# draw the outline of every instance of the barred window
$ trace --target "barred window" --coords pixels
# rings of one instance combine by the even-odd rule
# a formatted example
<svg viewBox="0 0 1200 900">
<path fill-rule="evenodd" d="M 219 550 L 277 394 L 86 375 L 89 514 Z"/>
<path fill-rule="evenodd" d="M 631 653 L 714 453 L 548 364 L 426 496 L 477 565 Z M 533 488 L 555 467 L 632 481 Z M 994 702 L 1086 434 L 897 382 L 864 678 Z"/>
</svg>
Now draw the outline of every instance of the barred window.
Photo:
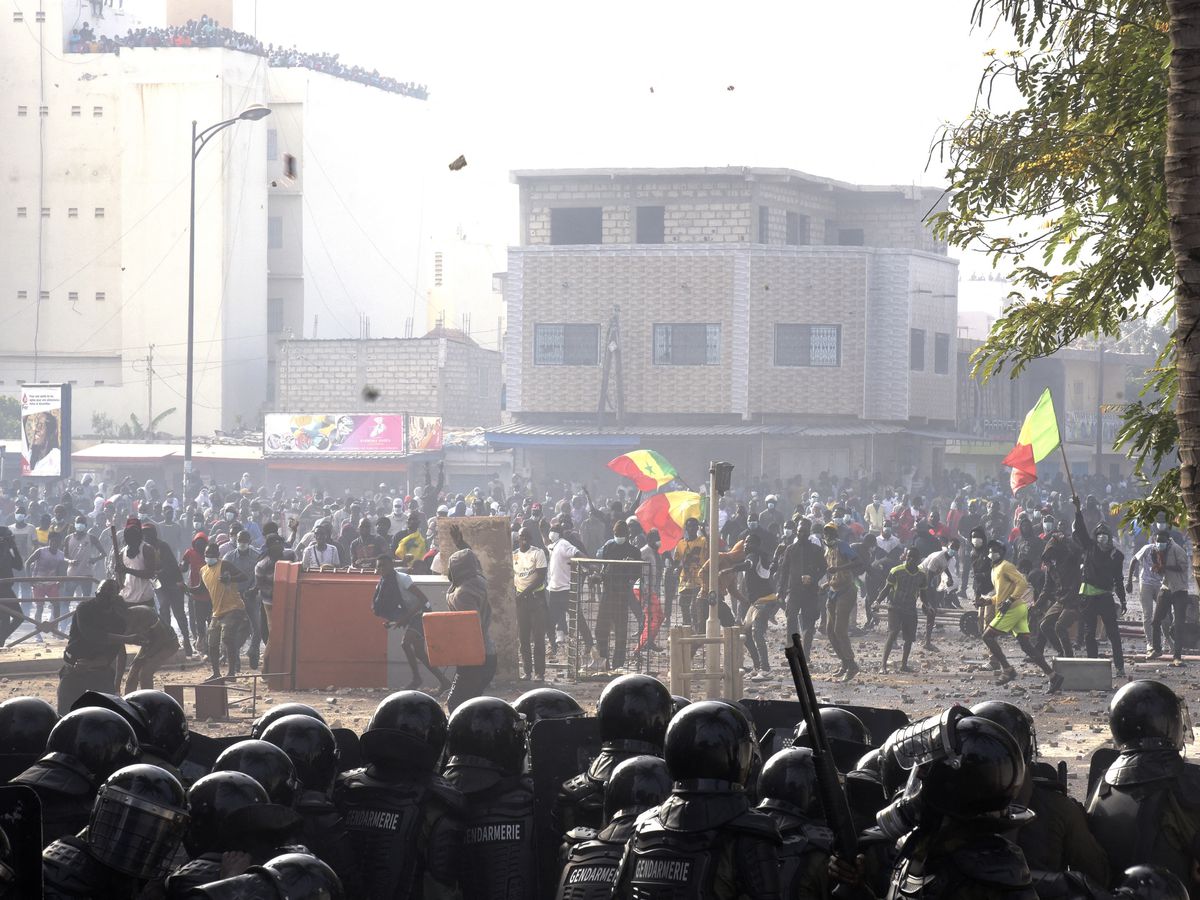
<svg viewBox="0 0 1200 900">
<path fill-rule="evenodd" d="M 775 367 L 840 367 L 841 325 L 793 324 L 780 324 L 775 325 Z"/>
<path fill-rule="evenodd" d="M 557 324 L 542 324 L 534 327 L 534 365 L 595 366 L 599 364 L 599 325 Z"/>
<path fill-rule="evenodd" d="M 721 353 L 720 346 L 720 324 L 661 324 L 653 326 L 653 361 L 655 365 L 719 365 Z"/>
</svg>

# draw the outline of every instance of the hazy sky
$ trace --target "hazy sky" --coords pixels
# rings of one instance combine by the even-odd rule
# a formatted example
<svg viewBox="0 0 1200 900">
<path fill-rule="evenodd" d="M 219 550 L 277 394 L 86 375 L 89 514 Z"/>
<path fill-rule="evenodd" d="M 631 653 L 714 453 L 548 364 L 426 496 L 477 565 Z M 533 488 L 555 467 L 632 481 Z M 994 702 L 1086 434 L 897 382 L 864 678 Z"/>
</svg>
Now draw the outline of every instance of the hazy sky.
<svg viewBox="0 0 1200 900">
<path fill-rule="evenodd" d="M 417 136 L 448 162 L 462 152 L 469 167 L 448 180 L 437 174 L 445 226 L 462 224 L 474 239 L 507 243 L 516 239 L 516 189 L 507 180 L 511 169 L 544 167 L 745 165 L 786 167 L 854 182 L 942 184 L 944 167 L 935 160 L 927 169 L 929 147 L 942 121 L 959 120 L 971 109 L 987 49 L 1010 47 L 1011 38 L 971 27 L 972 0 L 863 0 L 859 2 L 627 2 L 588 4 L 534 0 L 503 4 L 479 2 L 384 3 L 359 1 L 257 0 L 257 29 L 260 40 L 340 53 L 344 62 L 360 62 L 392 76 L 429 85 L 431 133 Z M 964 274 L 987 264 L 972 257 L 963 261 Z"/>
</svg>

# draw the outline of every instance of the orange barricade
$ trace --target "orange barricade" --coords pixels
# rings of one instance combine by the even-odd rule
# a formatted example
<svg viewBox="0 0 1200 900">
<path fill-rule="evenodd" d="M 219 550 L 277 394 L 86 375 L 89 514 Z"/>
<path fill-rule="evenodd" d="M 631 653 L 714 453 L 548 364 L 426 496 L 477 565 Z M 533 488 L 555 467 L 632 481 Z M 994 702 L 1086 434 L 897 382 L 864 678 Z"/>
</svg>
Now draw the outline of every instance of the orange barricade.
<svg viewBox="0 0 1200 900">
<path fill-rule="evenodd" d="M 423 619 L 427 654 L 431 665 L 436 667 L 455 666 L 481 666 L 485 659 L 485 650 L 478 611 L 453 612 L 428 612 Z"/>
</svg>

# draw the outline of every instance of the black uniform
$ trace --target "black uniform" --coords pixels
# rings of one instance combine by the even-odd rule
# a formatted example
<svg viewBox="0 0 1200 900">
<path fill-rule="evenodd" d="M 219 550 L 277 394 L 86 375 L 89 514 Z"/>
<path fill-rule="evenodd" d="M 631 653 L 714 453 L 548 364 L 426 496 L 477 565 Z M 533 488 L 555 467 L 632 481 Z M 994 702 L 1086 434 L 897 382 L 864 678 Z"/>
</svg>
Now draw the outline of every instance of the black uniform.
<svg viewBox="0 0 1200 900">
<path fill-rule="evenodd" d="M 1109 879 L 1109 868 L 1106 855 L 1089 829 L 1087 817 L 1081 804 L 1068 795 L 1065 788 L 1058 780 L 1052 768 L 1039 764 L 1018 800 L 1035 814 L 1034 820 L 1020 828 L 1014 840 L 1025 855 L 1028 866 L 1033 873 L 1055 873 L 1070 869 L 1081 873 L 1097 884 L 1106 884 Z M 1038 769 L 1050 769 L 1044 774 Z"/>
<path fill-rule="evenodd" d="M 1082 511 L 1077 510 L 1072 537 L 1082 548 L 1081 577 L 1081 610 L 1084 635 L 1088 656 L 1094 658 L 1098 656 L 1096 633 L 1096 621 L 1098 617 L 1104 624 L 1106 633 L 1111 644 L 1113 663 L 1119 676 L 1124 674 L 1124 661 L 1115 601 L 1119 601 L 1123 613 L 1127 604 L 1123 574 L 1123 553 L 1111 543 L 1111 533 L 1103 522 L 1097 525 L 1093 535 L 1089 535 Z M 1101 547 L 1097 540 L 1100 534 L 1108 534 L 1110 539 L 1108 547 Z"/>
<path fill-rule="evenodd" d="M 637 815 L 631 814 L 617 817 L 598 832 L 583 828 L 572 829 L 566 836 L 565 861 L 558 888 L 557 900 L 610 900 L 625 846 L 632 834 Z"/>
<path fill-rule="evenodd" d="M 71 835 L 54 841 L 43 850 L 43 898 L 50 900 L 83 900 L 87 898 L 112 898 L 116 900 L 134 900 L 143 889 L 143 883 L 133 877 L 119 873 L 96 860 L 88 851 L 86 840 Z"/>
<path fill-rule="evenodd" d="M 360 889 L 358 863 L 353 840 L 345 825 L 342 814 L 325 792 L 304 790 L 296 802 L 295 809 L 302 819 L 302 830 L 300 834 L 300 843 L 333 869 L 338 876 L 347 893 L 355 893 Z"/>
<path fill-rule="evenodd" d="M 908 841 L 901 852 L 901 858 L 893 873 L 887 900 L 1021 900 L 1036 900 L 1037 895 L 1032 886 L 1032 877 L 1020 849 L 1002 836 L 994 834 L 972 834 L 968 829 L 942 829 L 931 835 L 915 836 L 915 840 Z"/>
<path fill-rule="evenodd" d="M 810 819 L 785 801 L 768 799 L 759 804 L 758 809 L 774 820 L 780 832 L 783 842 L 780 851 L 780 879 L 782 896 L 786 898 L 822 898 L 828 896 L 830 889 L 828 874 L 828 861 L 833 848 L 833 833 L 826 825 Z"/>
</svg>

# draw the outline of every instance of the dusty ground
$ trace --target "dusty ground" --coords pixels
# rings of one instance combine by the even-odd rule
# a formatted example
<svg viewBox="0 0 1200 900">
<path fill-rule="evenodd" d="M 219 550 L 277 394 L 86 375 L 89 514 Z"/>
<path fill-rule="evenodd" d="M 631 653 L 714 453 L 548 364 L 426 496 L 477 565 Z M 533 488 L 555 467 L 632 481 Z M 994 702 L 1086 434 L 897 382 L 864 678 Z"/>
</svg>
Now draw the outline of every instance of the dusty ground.
<svg viewBox="0 0 1200 900">
<path fill-rule="evenodd" d="M 1021 654 L 1013 641 L 1005 650 L 1022 675 L 1016 682 L 998 688 L 985 664 L 982 644 L 947 627 L 934 634 L 940 654 L 914 648 L 911 661 L 916 673 L 878 675 L 884 635 L 876 631 L 853 639 L 863 673 L 849 686 L 830 681 L 835 664 L 827 643 L 818 635 L 812 662 L 820 700 L 901 709 L 914 718 L 938 711 L 955 702 L 969 705 L 984 699 L 1007 699 L 1034 714 L 1042 758 L 1052 763 L 1067 761 L 1072 792 L 1080 797 L 1085 791 L 1088 756 L 1108 739 L 1107 692 L 1044 694 L 1045 680 L 1031 664 L 1017 662 Z M 62 641 L 48 639 L 46 645 L 0 650 L 0 699 L 31 693 L 55 703 L 57 660 L 61 658 Z M 363 730 L 374 707 L 388 693 L 383 689 L 326 689 L 318 691 L 272 691 L 261 687 L 257 712 L 278 701 L 301 701 L 320 709 L 332 726 Z M 1142 641 L 1125 646 L 1130 677 L 1159 679 L 1171 685 L 1200 711 L 1200 658 L 1191 658 L 1188 667 L 1173 670 L 1163 662 L 1141 663 Z M 771 646 L 781 648 L 773 654 L 775 677 L 763 682 L 746 681 L 745 697 L 761 699 L 795 699 L 782 654 L 783 627 L 775 626 L 767 637 Z M 246 734 L 252 717 L 247 699 L 229 721 L 194 722 L 197 731 L 215 735 Z M 547 682 L 573 694 L 586 707 L 592 709 L 604 685 L 603 679 L 571 685 L 550 674 Z M 200 681 L 207 673 L 196 663 L 165 669 L 159 676 L 171 681 Z M 532 685 L 526 681 L 496 680 L 491 693 L 511 701 Z M 899 665 L 899 652 L 892 652 L 892 669 Z M 40 668 L 40 674 L 23 674 Z"/>
</svg>

